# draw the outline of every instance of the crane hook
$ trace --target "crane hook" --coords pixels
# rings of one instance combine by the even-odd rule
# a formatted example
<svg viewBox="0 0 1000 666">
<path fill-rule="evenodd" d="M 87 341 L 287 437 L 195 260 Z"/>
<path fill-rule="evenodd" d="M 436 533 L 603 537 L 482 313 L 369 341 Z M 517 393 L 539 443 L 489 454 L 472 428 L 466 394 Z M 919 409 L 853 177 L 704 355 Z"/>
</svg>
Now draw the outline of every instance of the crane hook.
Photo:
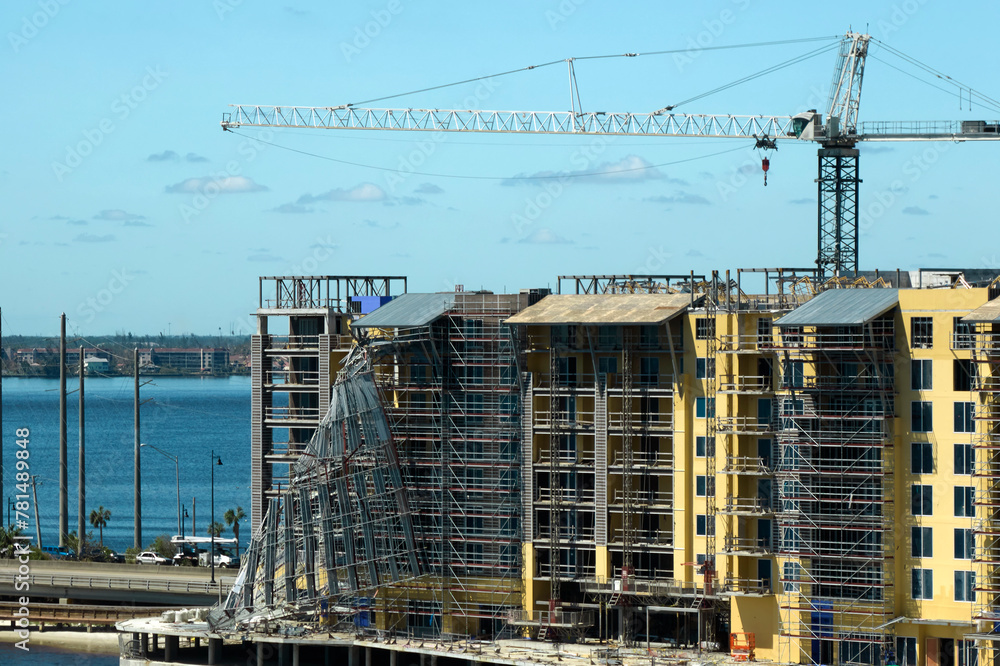
<svg viewBox="0 0 1000 666">
<path fill-rule="evenodd" d="M 764 186 L 767 187 L 767 173 L 769 169 L 769 158 L 762 158 L 762 169 L 764 173 Z"/>
</svg>

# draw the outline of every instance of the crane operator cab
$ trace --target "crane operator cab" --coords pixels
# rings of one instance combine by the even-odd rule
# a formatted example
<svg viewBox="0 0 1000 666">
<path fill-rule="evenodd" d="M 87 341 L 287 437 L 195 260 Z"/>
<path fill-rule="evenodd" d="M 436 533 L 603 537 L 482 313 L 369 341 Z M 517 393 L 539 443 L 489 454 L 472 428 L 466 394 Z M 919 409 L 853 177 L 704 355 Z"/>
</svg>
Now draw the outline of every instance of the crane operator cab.
<svg viewBox="0 0 1000 666">
<path fill-rule="evenodd" d="M 792 130 L 795 137 L 802 140 L 815 140 L 823 136 L 822 114 L 817 113 L 815 109 L 798 114 L 792 117 Z"/>
</svg>

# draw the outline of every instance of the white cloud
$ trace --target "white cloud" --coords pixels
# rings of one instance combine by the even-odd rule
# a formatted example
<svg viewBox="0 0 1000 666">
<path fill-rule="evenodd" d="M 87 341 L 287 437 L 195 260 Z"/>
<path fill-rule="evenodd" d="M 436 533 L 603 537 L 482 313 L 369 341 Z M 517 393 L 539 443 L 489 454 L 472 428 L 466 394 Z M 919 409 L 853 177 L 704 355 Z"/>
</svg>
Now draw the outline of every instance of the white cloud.
<svg viewBox="0 0 1000 666">
<path fill-rule="evenodd" d="M 635 155 L 628 155 L 620 160 L 604 162 L 577 170 L 563 171 L 544 171 L 531 174 L 519 174 L 515 177 L 504 180 L 502 184 L 506 186 L 517 185 L 530 185 L 541 186 L 547 181 L 602 183 L 614 183 L 637 182 L 652 180 L 680 185 L 689 184 L 682 179 L 669 177 L 643 157 Z"/>
<path fill-rule="evenodd" d="M 365 182 L 348 189 L 335 188 L 318 195 L 304 194 L 295 202 L 300 205 L 306 205 L 323 201 L 366 202 L 379 202 L 384 201 L 388 198 L 386 192 L 376 184 Z"/>
<path fill-rule="evenodd" d="M 129 213 L 121 209 L 105 209 L 94 215 L 92 219 L 107 221 L 120 221 L 124 222 L 133 221 L 144 220 L 145 216 L 137 214 Z"/>
<path fill-rule="evenodd" d="M 226 176 L 217 178 L 207 177 L 189 178 L 173 185 L 167 186 L 165 190 L 168 193 L 202 193 L 208 195 L 231 193 L 244 193 L 266 191 L 267 187 L 256 183 L 253 179 L 242 176 Z"/>
<path fill-rule="evenodd" d="M 541 228 L 531 234 L 517 241 L 518 243 L 527 244 L 571 244 L 573 241 L 568 240 L 558 235 L 548 228 Z"/>
</svg>

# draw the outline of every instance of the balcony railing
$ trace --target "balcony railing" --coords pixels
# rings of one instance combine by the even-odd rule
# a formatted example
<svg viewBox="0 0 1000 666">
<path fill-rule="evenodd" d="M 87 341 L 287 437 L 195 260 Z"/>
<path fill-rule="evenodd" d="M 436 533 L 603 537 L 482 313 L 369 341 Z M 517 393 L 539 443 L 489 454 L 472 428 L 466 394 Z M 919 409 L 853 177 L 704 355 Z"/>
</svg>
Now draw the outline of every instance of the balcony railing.
<svg viewBox="0 0 1000 666">
<path fill-rule="evenodd" d="M 763 596 L 771 594 L 771 583 L 770 579 L 751 578 L 744 578 L 734 577 L 727 574 L 723 583 L 723 594 L 738 595 L 742 595 Z"/>
<path fill-rule="evenodd" d="M 763 555 L 773 552 L 770 539 L 765 537 L 750 537 L 725 534 L 723 550 L 727 553 L 732 554 L 740 554 Z"/>
<path fill-rule="evenodd" d="M 761 516 L 775 513 L 771 504 L 771 502 L 758 497 L 726 496 L 724 505 L 717 510 L 720 514 Z"/>
<path fill-rule="evenodd" d="M 747 456 L 728 456 L 726 460 L 725 466 L 720 473 L 728 474 L 765 476 L 773 474 L 773 461 L 759 457 Z"/>
</svg>

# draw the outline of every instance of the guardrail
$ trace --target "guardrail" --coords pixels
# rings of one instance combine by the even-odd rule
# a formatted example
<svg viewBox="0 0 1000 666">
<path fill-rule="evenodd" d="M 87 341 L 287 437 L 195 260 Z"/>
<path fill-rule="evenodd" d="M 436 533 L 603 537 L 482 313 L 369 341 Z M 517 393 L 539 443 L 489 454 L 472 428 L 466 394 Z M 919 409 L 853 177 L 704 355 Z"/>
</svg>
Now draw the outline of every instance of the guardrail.
<svg viewBox="0 0 1000 666">
<path fill-rule="evenodd" d="M 156 617 L 166 610 L 179 610 L 180 607 L 138 606 L 89 605 L 42 603 L 37 603 L 33 601 L 30 605 L 29 621 L 33 623 L 44 622 L 59 623 L 111 625 L 123 620 L 148 617 Z M 14 614 L 23 607 L 20 603 L 0 602 L 0 621 L 14 621 L 24 616 Z"/>
<path fill-rule="evenodd" d="M 64 574 L 41 574 L 33 573 L 28 575 L 29 590 L 38 587 L 56 587 L 83 588 L 95 590 L 134 591 L 145 591 L 175 593 L 192 593 L 210 595 L 227 594 L 233 585 L 219 581 L 214 584 L 210 582 L 161 580 L 145 578 L 137 579 L 122 577 L 70 575 Z"/>
</svg>

